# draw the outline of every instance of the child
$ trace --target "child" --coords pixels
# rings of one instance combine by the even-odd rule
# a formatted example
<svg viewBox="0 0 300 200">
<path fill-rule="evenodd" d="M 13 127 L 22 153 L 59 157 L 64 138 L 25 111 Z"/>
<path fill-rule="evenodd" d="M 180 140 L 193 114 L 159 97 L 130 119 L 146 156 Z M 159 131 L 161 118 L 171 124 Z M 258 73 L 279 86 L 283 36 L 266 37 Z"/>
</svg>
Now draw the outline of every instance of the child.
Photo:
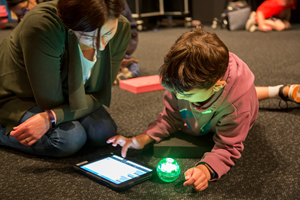
<svg viewBox="0 0 300 200">
<path fill-rule="evenodd" d="M 294 9 L 296 8 L 296 0 L 266 0 L 257 8 L 257 12 L 252 12 L 246 24 L 246 30 L 253 32 L 258 29 L 261 31 L 269 31 L 275 29 L 273 30 L 281 31 L 285 29 L 290 29 L 291 27 L 289 21 L 291 13 L 291 8 Z"/>
<path fill-rule="evenodd" d="M 196 191 L 202 191 L 208 187 L 208 181 L 220 179 L 234 164 L 235 160 L 241 157 L 241 153 L 244 148 L 243 143 L 258 114 L 258 100 L 254 84 L 254 76 L 246 64 L 234 54 L 229 52 L 224 43 L 220 40 L 216 34 L 207 32 L 200 27 L 183 34 L 173 45 L 170 50 L 165 56 L 164 63 L 160 69 L 161 84 L 167 89 L 163 100 L 165 107 L 163 112 L 159 114 L 158 119 L 150 123 L 148 128 L 138 136 L 130 138 L 126 138 L 120 135 L 110 138 L 107 142 L 115 146 L 119 144 L 122 148 L 122 156 L 125 157 L 129 147 L 137 149 L 141 149 L 147 144 L 153 141 L 158 142 L 180 129 L 186 133 L 201 137 L 209 132 L 215 132 L 213 137 L 215 144 L 211 152 L 207 152 L 194 166 L 185 172 L 185 181 L 184 186 L 192 185 Z"/>
</svg>

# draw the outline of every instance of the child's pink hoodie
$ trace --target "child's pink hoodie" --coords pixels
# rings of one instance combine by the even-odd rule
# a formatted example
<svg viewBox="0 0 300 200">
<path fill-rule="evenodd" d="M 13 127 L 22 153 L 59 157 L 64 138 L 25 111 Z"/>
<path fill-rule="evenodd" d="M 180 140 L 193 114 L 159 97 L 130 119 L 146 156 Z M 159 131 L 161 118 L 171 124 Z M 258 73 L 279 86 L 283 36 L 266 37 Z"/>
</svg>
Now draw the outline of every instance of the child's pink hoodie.
<svg viewBox="0 0 300 200">
<path fill-rule="evenodd" d="M 227 82 L 226 86 L 221 90 L 215 93 L 209 102 L 202 107 L 198 107 L 186 100 L 178 100 L 175 93 L 168 91 L 165 92 L 163 101 L 165 106 L 164 111 L 158 115 L 158 119 L 150 123 L 147 129 L 143 132 L 158 142 L 167 137 L 172 133 L 174 133 L 180 129 L 188 133 L 196 136 L 200 136 L 211 132 L 215 133 L 213 137 L 215 144 L 211 152 L 206 152 L 199 162 L 205 162 L 211 166 L 218 175 L 215 179 L 219 179 L 222 175 L 226 174 L 233 165 L 235 160 L 241 157 L 241 153 L 244 148 L 243 143 L 249 131 L 257 117 L 259 107 L 258 100 L 254 84 L 254 75 L 243 61 L 234 54 L 230 52 L 229 64 L 225 76 L 221 79 Z"/>
</svg>

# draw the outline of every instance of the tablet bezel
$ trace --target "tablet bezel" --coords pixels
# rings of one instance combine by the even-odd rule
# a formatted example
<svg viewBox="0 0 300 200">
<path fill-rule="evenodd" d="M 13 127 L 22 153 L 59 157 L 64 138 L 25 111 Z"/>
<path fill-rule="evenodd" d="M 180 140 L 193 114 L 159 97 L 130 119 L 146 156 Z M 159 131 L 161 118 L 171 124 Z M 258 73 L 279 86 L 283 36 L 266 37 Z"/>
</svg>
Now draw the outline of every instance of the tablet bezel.
<svg viewBox="0 0 300 200">
<path fill-rule="evenodd" d="M 85 161 L 75 164 L 73 167 L 76 171 L 99 183 L 109 187 L 110 188 L 116 191 L 122 191 L 134 186 L 149 179 L 152 175 L 154 171 L 151 167 L 145 165 L 138 161 L 131 159 L 126 158 L 122 158 L 120 155 L 114 154 L 107 154 L 90 161 Z M 153 171 L 149 172 L 148 172 L 142 175 L 121 183 L 120 184 L 116 184 L 89 171 L 82 168 L 81 167 L 88 164 L 104 159 L 112 156 L 117 156 L 121 158 L 137 164 L 150 169 L 151 170 Z"/>
</svg>

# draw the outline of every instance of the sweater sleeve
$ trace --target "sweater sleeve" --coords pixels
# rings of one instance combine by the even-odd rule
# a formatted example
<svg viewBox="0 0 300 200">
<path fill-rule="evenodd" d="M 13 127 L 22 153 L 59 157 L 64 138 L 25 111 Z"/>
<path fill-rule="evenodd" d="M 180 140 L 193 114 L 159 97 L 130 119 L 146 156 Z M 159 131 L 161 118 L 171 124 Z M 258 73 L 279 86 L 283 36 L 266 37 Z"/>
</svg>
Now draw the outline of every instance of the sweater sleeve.
<svg viewBox="0 0 300 200">
<path fill-rule="evenodd" d="M 44 14 L 31 14 L 18 25 L 22 26 L 23 31 L 20 32 L 19 37 L 22 49 L 24 60 L 25 69 L 27 74 L 35 101 L 40 108 L 54 108 L 64 103 L 64 98 L 60 75 L 61 58 L 63 55 L 65 48 L 65 28 L 53 17 L 46 13 Z"/>
<path fill-rule="evenodd" d="M 158 142 L 162 140 L 164 138 L 170 136 L 170 134 L 175 132 L 179 130 L 184 124 L 184 123 L 180 115 L 179 109 L 178 106 L 178 100 L 175 95 L 175 94 L 169 91 L 165 91 L 165 93 L 163 99 L 164 104 L 164 108 L 163 112 L 159 114 L 156 120 L 150 123 L 148 127 L 143 133 L 148 135 L 152 138 Z"/>
<path fill-rule="evenodd" d="M 244 112 L 238 115 L 235 113 L 225 116 L 221 119 L 220 119 L 216 128 L 216 133 L 213 138 L 215 143 L 213 149 L 209 152 L 205 153 L 203 157 L 196 165 L 197 165 L 201 162 L 204 162 L 210 165 L 212 169 L 216 172 L 218 176 L 214 180 L 218 179 L 229 171 L 232 166 L 234 166 L 234 160 L 241 158 L 241 152 L 243 151 L 244 147 L 243 143 L 246 138 L 247 134 L 253 123 L 253 119 L 251 113 L 252 112 Z"/>
</svg>

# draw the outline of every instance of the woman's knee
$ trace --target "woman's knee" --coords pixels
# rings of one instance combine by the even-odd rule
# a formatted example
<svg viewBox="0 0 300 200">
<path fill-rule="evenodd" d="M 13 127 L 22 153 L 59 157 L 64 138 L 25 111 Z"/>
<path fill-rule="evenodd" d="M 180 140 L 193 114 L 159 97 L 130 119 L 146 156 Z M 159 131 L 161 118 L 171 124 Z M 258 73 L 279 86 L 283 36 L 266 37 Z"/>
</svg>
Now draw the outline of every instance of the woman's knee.
<svg viewBox="0 0 300 200">
<path fill-rule="evenodd" d="M 55 150 L 54 157 L 64 157 L 72 155 L 79 151 L 84 145 L 85 144 L 87 140 L 86 131 L 78 121 L 69 121 L 71 122 L 66 122 L 59 125 L 58 126 L 55 130 L 57 134 L 54 134 L 48 137 L 51 141 L 51 146 L 56 149 Z"/>
<path fill-rule="evenodd" d="M 87 141 L 89 145 L 96 146 L 103 146 L 107 144 L 106 141 L 110 138 L 116 135 L 117 129 L 117 127 L 114 121 L 112 120 L 107 120 L 103 121 L 98 122 L 100 123 L 91 124 L 91 125 L 87 132 Z"/>
<path fill-rule="evenodd" d="M 114 121 L 110 116 L 108 112 L 103 108 L 103 107 L 81 120 L 80 121 L 85 130 L 87 134 L 87 140 L 90 145 L 102 146 L 105 145 L 107 140 L 111 137 L 115 135 L 116 135 L 117 130 L 117 126 Z"/>
</svg>

